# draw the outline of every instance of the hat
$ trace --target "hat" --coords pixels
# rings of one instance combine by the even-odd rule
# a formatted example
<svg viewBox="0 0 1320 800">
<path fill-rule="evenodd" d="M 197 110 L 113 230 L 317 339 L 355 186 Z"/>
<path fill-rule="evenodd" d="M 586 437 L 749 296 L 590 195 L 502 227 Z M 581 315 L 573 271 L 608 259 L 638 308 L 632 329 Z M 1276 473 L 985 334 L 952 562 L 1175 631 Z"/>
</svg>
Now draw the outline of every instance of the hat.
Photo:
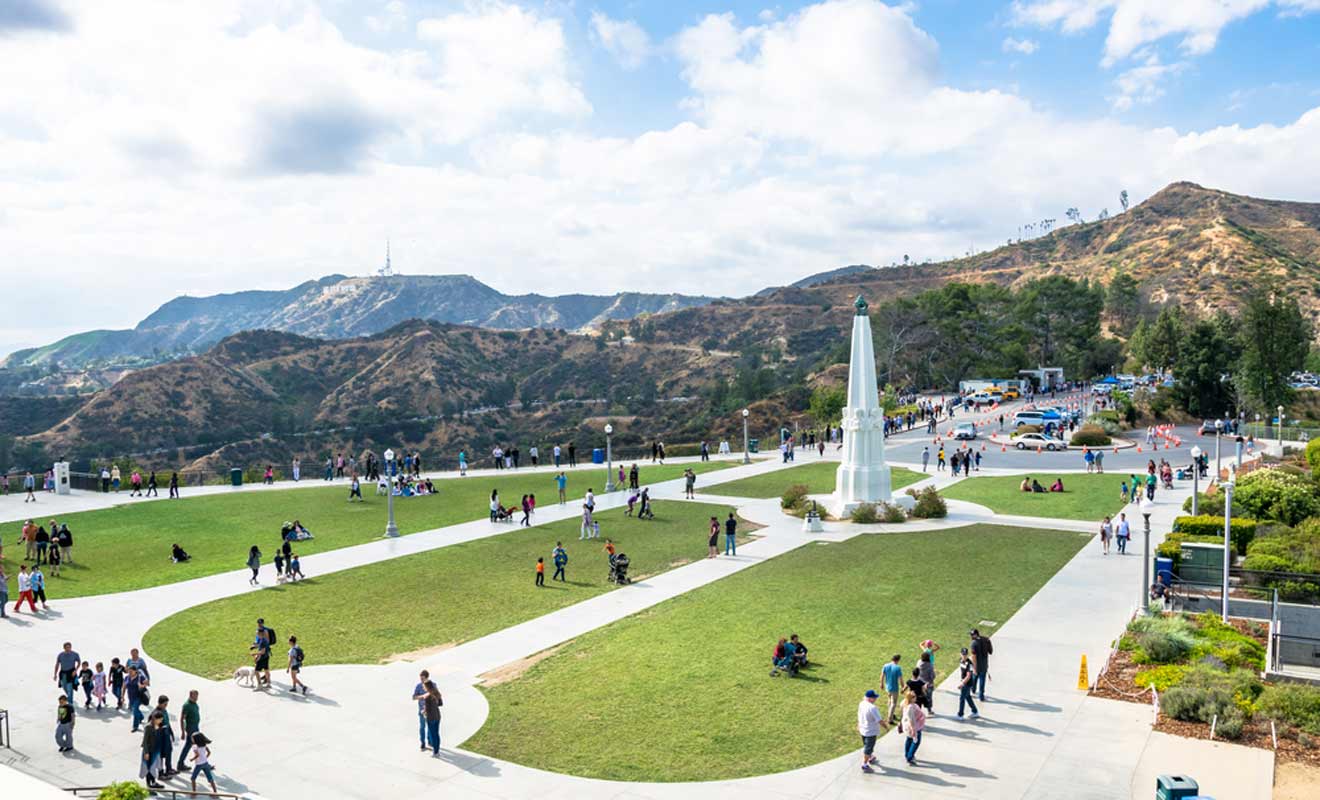
<svg viewBox="0 0 1320 800">
<path fill-rule="evenodd" d="M 974 628 L 970 630 L 969 635 L 974 636 L 979 636 L 979 629 L 975 628 Z"/>
<path fill-rule="evenodd" d="M 922 648 L 929 649 L 934 645 L 934 641 L 931 639 L 927 639 L 922 642 L 921 645 Z"/>
<path fill-rule="evenodd" d="M 865 697 L 869 699 L 874 699 L 879 697 L 876 691 L 872 690 L 866 690 Z"/>
<path fill-rule="evenodd" d="M 961 655 L 968 655 L 968 648 L 964 647 L 960 650 Z"/>
</svg>

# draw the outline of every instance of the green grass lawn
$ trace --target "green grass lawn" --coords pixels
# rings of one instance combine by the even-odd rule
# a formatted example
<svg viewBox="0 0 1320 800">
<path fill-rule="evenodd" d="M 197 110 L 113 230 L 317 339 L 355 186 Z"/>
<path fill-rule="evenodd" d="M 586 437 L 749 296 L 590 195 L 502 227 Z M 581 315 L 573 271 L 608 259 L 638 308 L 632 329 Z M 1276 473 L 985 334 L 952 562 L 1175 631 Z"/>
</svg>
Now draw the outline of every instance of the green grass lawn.
<svg viewBox="0 0 1320 800">
<path fill-rule="evenodd" d="M 512 681 L 484 689 L 492 709 L 487 723 L 463 748 L 533 767 L 601 779 L 645 781 L 697 781 L 760 775 L 812 765 L 858 748 L 855 711 L 865 689 L 878 687 L 881 666 L 892 653 L 902 653 L 906 669 L 914 665 L 918 642 L 931 637 L 946 647 L 935 659 L 940 678 L 956 664 L 956 648 L 982 619 L 1003 623 L 1087 541 L 1081 534 L 981 525 L 944 532 L 859 536 L 840 544 L 811 544 L 578 638 Z M 770 653 L 778 637 L 797 632 L 808 646 L 814 666 L 798 679 L 768 677 Z"/>
<path fill-rule="evenodd" d="M 256 544 L 270 560 L 279 545 L 282 522 L 299 518 L 316 538 L 298 546 L 300 556 L 358 544 L 381 537 L 386 523 L 386 498 L 374 496 L 374 484 L 362 487 L 366 503 L 347 503 L 348 482 L 322 488 L 253 490 L 188 498 L 186 488 L 183 499 L 134 503 L 109 509 L 57 516 L 60 522 L 68 524 L 74 537 L 74 564 L 64 565 L 61 577 L 48 577 L 47 594 L 54 599 L 140 589 L 243 568 L 249 546 Z M 498 489 L 503 503 L 518 505 L 522 493 L 535 493 L 541 506 L 557 501 L 557 492 L 552 473 L 521 472 L 437 481 L 437 495 L 395 499 L 396 523 L 403 534 L 413 533 L 486 517 L 491 489 Z M 640 480 L 649 484 L 679 477 L 688 465 L 699 473 L 730 467 L 734 462 L 716 462 L 640 466 Z M 10 577 L 10 595 L 16 596 L 15 577 L 23 550 L 15 545 L 22 523 L 0 524 L 0 533 L 6 544 L 4 570 Z M 603 491 L 605 472 L 602 467 L 584 467 L 567 471 L 570 497 L 582 497 L 588 487 Z M 171 543 L 179 542 L 193 559 L 181 565 L 170 562 Z M 33 512 L 39 524 L 46 524 L 50 518 L 45 506 Z"/>
<path fill-rule="evenodd" d="M 1120 485 L 1129 477 L 1129 473 L 1081 474 L 1067 474 L 1056 476 L 1045 470 L 1031 476 L 1047 488 L 1053 483 L 1056 477 L 1062 477 L 1065 489 L 1063 493 L 1025 493 L 1019 490 L 1024 476 L 975 477 L 963 480 L 941 491 L 945 497 L 980 504 L 997 513 L 1030 516 L 1099 521 L 1105 514 L 1117 514 L 1123 505 L 1120 495 Z"/>
<path fill-rule="evenodd" d="M 510 529 L 507 533 L 324 576 L 311 575 L 306 581 L 215 601 L 180 612 L 153 626 L 143 641 L 150 656 L 192 673 L 219 678 L 243 663 L 256 617 L 265 617 L 283 637 L 296 634 L 318 663 L 376 663 L 396 655 L 476 638 L 617 588 L 607 580 L 606 536 L 631 559 L 630 577 L 638 580 L 705 556 L 709 516 L 727 517 L 730 507 L 677 501 L 656 501 L 656 519 L 647 522 L 623 516 L 623 509 L 601 513 L 601 539 L 578 541 L 578 521 L 566 520 L 539 527 Z M 569 554 L 566 582 L 554 582 L 551 553 L 556 541 L 562 540 Z M 534 567 L 537 557 L 546 558 L 546 587 L 534 587 Z"/>
<path fill-rule="evenodd" d="M 815 462 L 699 489 L 706 494 L 754 498 L 780 497 L 788 487 L 797 484 L 807 485 L 810 494 L 827 494 L 834 491 L 839 463 L 835 461 L 819 461 Z M 891 472 L 891 487 L 895 492 L 928 476 L 900 467 L 892 467 Z"/>
</svg>

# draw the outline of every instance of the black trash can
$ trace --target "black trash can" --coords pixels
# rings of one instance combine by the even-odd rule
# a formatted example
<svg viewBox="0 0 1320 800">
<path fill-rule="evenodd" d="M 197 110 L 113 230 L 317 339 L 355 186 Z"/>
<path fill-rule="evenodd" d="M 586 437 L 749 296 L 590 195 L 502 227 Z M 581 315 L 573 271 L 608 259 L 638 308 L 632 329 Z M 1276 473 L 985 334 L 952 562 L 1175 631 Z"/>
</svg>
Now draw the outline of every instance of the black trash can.
<svg viewBox="0 0 1320 800">
<path fill-rule="evenodd" d="M 230 471 L 230 476 L 231 486 L 236 487 L 241 487 L 243 483 L 243 473 L 242 469 L 236 468 L 232 468 Z"/>
</svg>

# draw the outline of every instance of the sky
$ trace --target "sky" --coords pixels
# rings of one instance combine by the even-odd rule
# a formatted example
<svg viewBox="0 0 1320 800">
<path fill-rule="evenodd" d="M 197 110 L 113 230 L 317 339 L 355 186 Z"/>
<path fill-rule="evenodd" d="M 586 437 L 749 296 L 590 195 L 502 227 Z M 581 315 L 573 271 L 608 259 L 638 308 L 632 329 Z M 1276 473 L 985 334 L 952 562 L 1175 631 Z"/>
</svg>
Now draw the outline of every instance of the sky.
<svg viewBox="0 0 1320 800">
<path fill-rule="evenodd" d="M 87 329 L 129 327 L 173 296 L 289 287 L 326 274 L 365 275 L 380 267 L 387 239 L 397 273 L 467 273 L 508 294 L 641 291 L 739 296 L 847 264 L 940 260 L 1031 234 L 1024 226 L 1077 207 L 1085 219 L 1119 211 L 1122 190 L 1136 203 L 1177 179 L 1267 198 L 1320 201 L 1320 0 L 845 0 L 773 4 L 728 0 L 387 0 L 0 0 L 0 354 Z"/>
</svg>

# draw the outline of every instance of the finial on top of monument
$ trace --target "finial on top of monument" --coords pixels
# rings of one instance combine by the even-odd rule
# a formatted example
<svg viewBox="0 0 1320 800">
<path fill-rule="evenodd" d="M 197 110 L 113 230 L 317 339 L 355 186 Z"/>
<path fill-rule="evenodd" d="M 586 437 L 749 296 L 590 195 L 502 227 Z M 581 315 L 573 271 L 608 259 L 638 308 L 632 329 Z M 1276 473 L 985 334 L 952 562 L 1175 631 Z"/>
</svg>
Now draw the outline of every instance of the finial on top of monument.
<svg viewBox="0 0 1320 800">
<path fill-rule="evenodd" d="M 868 305 L 863 296 L 859 294 L 854 303 L 856 310 L 855 314 L 859 316 L 867 314 Z"/>
</svg>

